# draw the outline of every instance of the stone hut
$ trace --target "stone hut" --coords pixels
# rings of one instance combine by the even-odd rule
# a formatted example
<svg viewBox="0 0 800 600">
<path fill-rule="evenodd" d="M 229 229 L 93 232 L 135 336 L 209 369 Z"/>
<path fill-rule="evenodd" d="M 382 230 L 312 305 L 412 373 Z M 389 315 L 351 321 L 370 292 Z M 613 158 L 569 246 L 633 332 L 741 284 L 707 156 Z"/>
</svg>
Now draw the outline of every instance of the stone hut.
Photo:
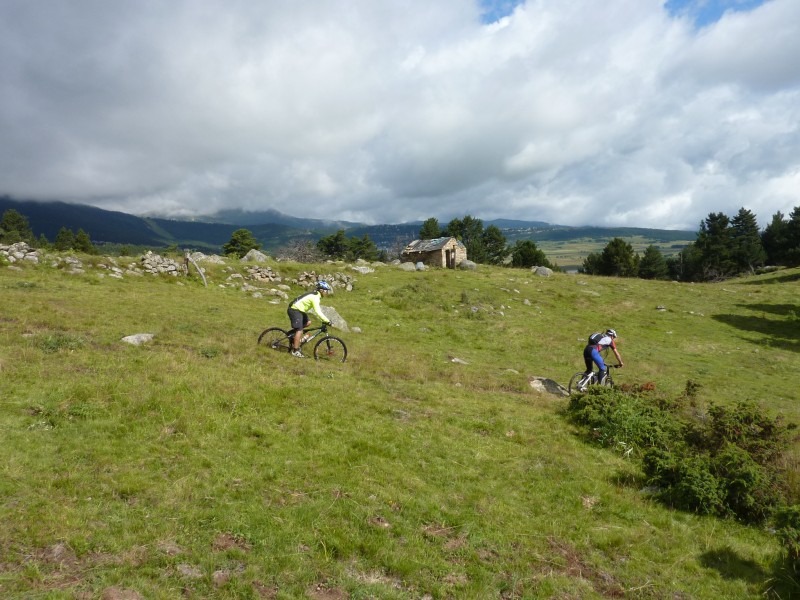
<svg viewBox="0 0 800 600">
<path fill-rule="evenodd" d="M 461 262 L 467 259 L 467 251 L 465 245 L 453 237 L 442 237 L 428 240 L 414 240 L 401 252 L 401 259 L 412 262 L 421 262 L 431 267 L 454 268 Z"/>
</svg>

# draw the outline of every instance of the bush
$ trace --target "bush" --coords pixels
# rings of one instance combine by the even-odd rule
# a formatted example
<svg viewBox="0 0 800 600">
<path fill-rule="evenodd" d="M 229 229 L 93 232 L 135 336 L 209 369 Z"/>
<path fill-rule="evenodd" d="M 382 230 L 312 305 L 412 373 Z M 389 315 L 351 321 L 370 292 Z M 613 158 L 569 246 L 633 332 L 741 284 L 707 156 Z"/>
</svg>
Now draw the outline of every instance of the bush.
<svg viewBox="0 0 800 600">
<path fill-rule="evenodd" d="M 594 386 L 588 389 L 586 393 L 573 395 L 570 399 L 569 410 L 574 421 L 588 427 L 593 437 L 605 445 L 625 448 L 627 454 L 633 453 L 640 454 L 647 448 L 665 448 L 670 444 L 670 440 L 682 435 L 682 424 L 666 413 L 648 395 L 625 393 L 617 389 Z"/>
<path fill-rule="evenodd" d="M 786 557 L 791 566 L 794 571 L 800 570 L 800 505 L 794 505 L 784 508 L 777 512 L 775 519 L 776 533 L 786 553 Z"/>
<path fill-rule="evenodd" d="M 571 397 L 568 410 L 572 420 L 586 427 L 594 439 L 605 445 L 621 446 L 629 453 L 642 454 L 642 468 L 649 484 L 658 488 L 658 498 L 674 507 L 699 513 L 734 517 L 748 523 L 762 523 L 784 499 L 786 488 L 780 462 L 789 445 L 793 425 L 768 416 L 753 402 L 742 402 L 730 407 L 712 405 L 705 411 L 684 411 L 686 398 L 673 401 L 656 399 L 605 388 L 596 388 Z"/>
</svg>

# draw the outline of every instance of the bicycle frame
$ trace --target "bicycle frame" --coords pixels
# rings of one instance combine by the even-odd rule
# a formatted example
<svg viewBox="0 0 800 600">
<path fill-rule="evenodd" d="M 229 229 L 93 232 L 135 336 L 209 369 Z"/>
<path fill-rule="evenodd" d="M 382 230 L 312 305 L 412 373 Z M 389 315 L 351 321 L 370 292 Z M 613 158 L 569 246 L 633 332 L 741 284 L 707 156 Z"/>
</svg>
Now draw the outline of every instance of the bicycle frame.
<svg viewBox="0 0 800 600">
<path fill-rule="evenodd" d="M 307 328 L 300 330 L 303 332 L 303 336 L 301 339 L 300 347 L 313 340 L 323 333 L 327 336 L 327 329 L 320 326 L 321 327 Z M 287 338 L 290 342 L 290 346 L 293 340 L 296 330 L 292 330 L 287 333 Z M 306 337 L 310 332 L 316 332 L 312 335 Z"/>
</svg>

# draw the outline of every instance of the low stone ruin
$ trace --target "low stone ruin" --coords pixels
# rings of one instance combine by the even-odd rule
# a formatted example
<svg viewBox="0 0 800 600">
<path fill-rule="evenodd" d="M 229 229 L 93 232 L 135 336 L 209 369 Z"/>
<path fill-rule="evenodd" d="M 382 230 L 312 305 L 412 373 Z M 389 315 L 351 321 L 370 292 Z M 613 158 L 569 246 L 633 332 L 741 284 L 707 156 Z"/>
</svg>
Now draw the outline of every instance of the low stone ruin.
<svg viewBox="0 0 800 600">
<path fill-rule="evenodd" d="M 151 251 L 147 251 L 140 259 L 140 265 L 142 270 L 146 273 L 155 274 L 166 274 L 174 276 L 186 275 L 186 268 L 184 264 L 180 263 L 173 259 L 156 254 Z"/>
<path fill-rule="evenodd" d="M 289 281 L 297 285 L 308 288 L 312 287 L 320 280 L 325 280 L 335 289 L 343 289 L 347 291 L 352 291 L 355 280 L 352 276 L 339 272 L 328 274 L 317 274 L 313 271 L 307 271 L 299 274 L 297 278 Z"/>
<path fill-rule="evenodd" d="M 28 261 L 34 264 L 38 264 L 41 257 L 40 251 L 29 247 L 27 243 L 23 242 L 13 243 L 15 244 L 6 245 L 0 244 L 0 255 L 12 264 L 19 261 Z"/>
</svg>

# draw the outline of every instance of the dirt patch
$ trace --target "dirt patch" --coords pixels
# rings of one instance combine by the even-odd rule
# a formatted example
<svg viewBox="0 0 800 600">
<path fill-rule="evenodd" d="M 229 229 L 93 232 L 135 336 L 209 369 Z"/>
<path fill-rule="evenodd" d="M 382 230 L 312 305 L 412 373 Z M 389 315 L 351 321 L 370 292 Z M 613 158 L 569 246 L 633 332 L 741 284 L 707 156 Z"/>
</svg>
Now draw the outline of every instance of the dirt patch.
<svg viewBox="0 0 800 600">
<path fill-rule="evenodd" d="M 116 587 L 111 587 L 104 590 L 103 591 L 100 596 L 101 600 L 145 600 L 144 596 L 133 590 Z"/>
<path fill-rule="evenodd" d="M 229 533 L 220 533 L 214 540 L 212 546 L 215 551 L 223 551 L 233 549 L 237 549 L 248 553 L 251 549 L 250 543 L 248 543 L 239 536 Z"/>
<path fill-rule="evenodd" d="M 340 588 L 335 587 L 331 588 L 323 583 L 318 583 L 307 590 L 307 595 L 314 600 L 348 600 L 349 596 L 345 591 Z"/>
<path fill-rule="evenodd" d="M 563 541 L 552 537 L 548 539 L 548 544 L 552 553 L 563 558 L 564 566 L 556 566 L 556 570 L 565 575 L 589 581 L 597 592 L 605 597 L 612 598 L 622 598 L 625 594 L 625 590 L 611 574 L 601 570 L 587 563 L 573 546 Z"/>
</svg>

